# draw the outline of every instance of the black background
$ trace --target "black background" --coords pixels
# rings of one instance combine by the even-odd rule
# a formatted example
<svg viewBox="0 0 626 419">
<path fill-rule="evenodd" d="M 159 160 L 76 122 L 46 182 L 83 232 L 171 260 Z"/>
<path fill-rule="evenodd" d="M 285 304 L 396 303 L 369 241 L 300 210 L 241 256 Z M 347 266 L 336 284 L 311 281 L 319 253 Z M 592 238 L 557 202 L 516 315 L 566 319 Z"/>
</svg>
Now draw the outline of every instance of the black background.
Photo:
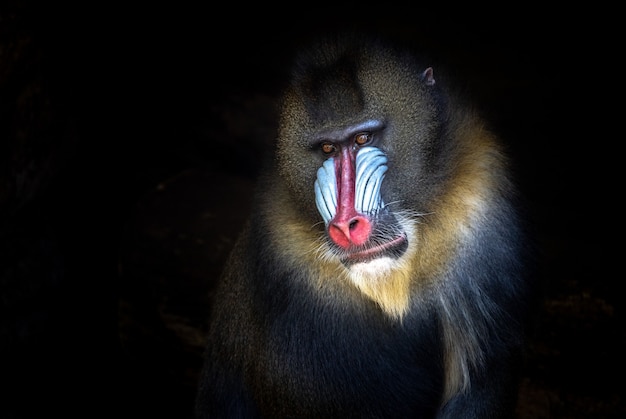
<svg viewBox="0 0 626 419">
<path fill-rule="evenodd" d="M 164 3 L 160 5 L 116 2 L 76 4 L 26 1 L 3 2 L 0 15 L 0 418 L 59 416 L 190 418 L 212 285 L 245 215 L 261 154 L 271 149 L 275 128 L 274 105 L 288 72 L 289 61 L 300 42 L 338 28 L 355 26 L 407 42 L 433 59 L 436 76 L 438 64 L 447 67 L 469 92 L 510 151 L 519 183 L 528 201 L 541 255 L 539 273 L 544 292 L 524 371 L 518 414 L 519 418 L 585 418 L 622 417 L 626 412 L 624 397 L 624 300 L 620 292 L 621 227 L 615 216 L 621 189 L 616 185 L 619 134 L 605 127 L 620 117 L 610 112 L 619 96 L 613 76 L 613 11 L 591 6 L 580 10 L 525 3 L 493 6 L 418 3 L 342 4 L 301 3 L 273 5 Z"/>
</svg>

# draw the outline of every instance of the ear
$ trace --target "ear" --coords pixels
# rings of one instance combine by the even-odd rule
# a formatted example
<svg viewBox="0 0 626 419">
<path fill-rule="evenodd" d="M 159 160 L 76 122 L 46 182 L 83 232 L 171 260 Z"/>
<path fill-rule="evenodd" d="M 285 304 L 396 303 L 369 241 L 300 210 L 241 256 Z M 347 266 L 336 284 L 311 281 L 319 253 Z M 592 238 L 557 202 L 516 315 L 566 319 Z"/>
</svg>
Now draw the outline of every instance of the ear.
<svg viewBox="0 0 626 419">
<path fill-rule="evenodd" d="M 431 86 L 435 84 L 434 74 L 433 67 L 429 67 L 421 73 L 421 80 L 427 85 Z"/>
</svg>

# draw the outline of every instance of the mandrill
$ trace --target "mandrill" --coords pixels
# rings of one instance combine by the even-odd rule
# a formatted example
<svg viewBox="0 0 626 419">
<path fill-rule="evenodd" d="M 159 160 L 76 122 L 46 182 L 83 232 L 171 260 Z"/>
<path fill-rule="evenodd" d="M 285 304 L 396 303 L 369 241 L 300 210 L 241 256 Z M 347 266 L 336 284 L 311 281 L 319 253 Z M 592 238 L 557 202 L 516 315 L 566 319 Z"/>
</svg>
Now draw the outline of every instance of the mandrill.
<svg viewBox="0 0 626 419">
<path fill-rule="evenodd" d="M 511 418 L 515 409 L 518 377 L 532 292 L 527 271 L 528 245 L 520 213 L 519 200 L 503 149 L 479 115 L 430 68 L 406 51 L 355 35 L 321 41 L 299 55 L 281 101 L 275 157 L 260 177 L 252 213 L 229 258 L 215 295 L 210 316 L 207 347 L 196 398 L 196 418 L 243 418 Z"/>
</svg>

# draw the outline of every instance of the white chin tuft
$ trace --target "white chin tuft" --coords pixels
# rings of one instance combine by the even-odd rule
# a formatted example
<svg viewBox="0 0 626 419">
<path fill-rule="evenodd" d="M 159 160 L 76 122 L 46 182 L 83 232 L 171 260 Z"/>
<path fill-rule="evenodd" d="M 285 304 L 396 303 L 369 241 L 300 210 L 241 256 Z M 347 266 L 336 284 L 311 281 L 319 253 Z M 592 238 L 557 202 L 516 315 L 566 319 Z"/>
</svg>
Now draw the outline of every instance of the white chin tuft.
<svg viewBox="0 0 626 419">
<path fill-rule="evenodd" d="M 366 262 L 362 262 L 351 265 L 349 269 L 350 275 L 361 280 L 374 280 L 383 276 L 387 276 L 397 265 L 397 261 L 389 257 L 382 257 Z"/>
</svg>

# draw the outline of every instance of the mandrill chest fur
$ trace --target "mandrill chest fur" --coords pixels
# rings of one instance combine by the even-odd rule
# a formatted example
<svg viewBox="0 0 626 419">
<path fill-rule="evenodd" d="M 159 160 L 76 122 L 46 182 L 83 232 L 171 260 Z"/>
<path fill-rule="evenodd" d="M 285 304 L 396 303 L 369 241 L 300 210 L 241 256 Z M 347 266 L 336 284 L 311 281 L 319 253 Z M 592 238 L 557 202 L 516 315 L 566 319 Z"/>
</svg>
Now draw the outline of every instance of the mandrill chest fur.
<svg viewBox="0 0 626 419">
<path fill-rule="evenodd" d="M 390 320 L 372 301 L 364 299 L 344 284 L 331 285 L 323 289 L 311 289 L 310 279 L 295 270 L 287 270 L 278 277 L 299 284 L 282 293 L 271 287 L 263 288 L 256 307 L 250 314 L 271 313 L 269 317 L 262 315 L 260 320 L 268 324 L 267 335 L 261 338 L 266 343 L 259 347 L 252 345 L 247 356 L 256 360 L 248 378 L 251 392 L 256 395 L 256 404 L 265 417 L 407 417 L 418 413 L 429 418 L 436 410 L 443 385 L 442 341 L 431 325 L 436 320 L 433 313 L 424 308 L 419 316 L 405 318 L 403 324 Z M 379 400 L 374 404 L 362 403 L 369 398 Z"/>
<path fill-rule="evenodd" d="M 499 143 L 482 119 L 444 84 L 436 83 L 434 69 L 418 62 L 411 54 L 377 40 L 348 36 L 320 42 L 296 59 L 290 83 L 283 94 L 275 158 L 260 177 L 253 211 L 228 260 L 212 301 L 206 349 L 196 400 L 196 418 L 223 417 L 337 417 L 512 418 L 532 287 L 526 266 L 529 253 L 526 234 L 518 212 L 518 197 Z"/>
</svg>

